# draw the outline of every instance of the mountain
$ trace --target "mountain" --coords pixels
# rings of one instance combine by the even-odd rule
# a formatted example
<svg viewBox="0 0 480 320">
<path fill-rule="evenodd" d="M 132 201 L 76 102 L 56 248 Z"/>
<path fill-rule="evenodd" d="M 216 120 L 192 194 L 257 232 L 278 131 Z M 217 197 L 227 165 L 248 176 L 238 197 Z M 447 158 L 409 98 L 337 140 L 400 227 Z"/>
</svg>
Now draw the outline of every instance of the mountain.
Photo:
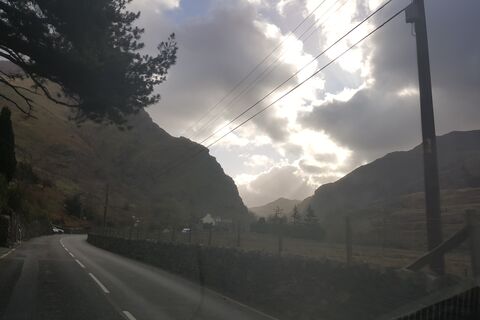
<svg viewBox="0 0 480 320">
<path fill-rule="evenodd" d="M 260 217 L 267 217 L 272 215 L 277 207 L 281 209 L 284 214 L 289 215 L 292 211 L 295 205 L 297 205 L 302 201 L 298 200 L 292 200 L 284 198 L 279 198 L 279 199 L 261 206 L 253 207 L 249 208 L 249 211 Z"/>
<path fill-rule="evenodd" d="M 69 120 L 74 114 L 72 110 L 55 104 L 39 96 L 34 96 L 37 105 L 32 113 L 35 118 L 27 118 L 15 108 L 11 106 L 13 123 L 16 139 L 17 159 L 32 165 L 34 170 L 40 177 L 50 180 L 62 195 L 57 197 L 61 201 L 68 197 L 79 195 L 84 202 L 94 209 L 98 216 L 102 214 L 106 187 L 109 186 L 109 203 L 108 220 L 118 223 L 131 224 L 132 216 L 141 217 L 143 221 L 147 220 L 154 224 L 170 223 L 185 224 L 194 217 L 198 218 L 208 213 L 233 219 L 240 219 L 248 213 L 240 197 L 233 179 L 226 175 L 219 164 L 204 147 L 185 138 L 174 138 L 154 123 L 146 111 L 128 118 L 128 131 L 112 125 L 102 125 L 91 122 L 86 122 L 79 125 Z M 57 210 L 62 210 L 63 205 L 56 205 Z M 8 92 L 4 85 L 1 92 Z"/>
<path fill-rule="evenodd" d="M 424 220 L 423 205 L 423 187 L 424 189 L 422 148 L 420 144 L 411 150 L 391 153 L 366 165 L 360 167 L 336 182 L 323 185 L 317 189 L 311 199 L 306 200 L 312 207 L 324 224 L 339 227 L 330 230 L 341 230 L 341 226 L 345 214 L 361 220 L 361 225 L 372 224 L 377 217 L 388 217 L 394 221 L 416 220 L 418 222 Z M 445 222 L 452 218 L 457 223 L 463 223 L 462 215 L 466 208 L 480 208 L 480 129 L 475 131 L 453 132 L 437 138 L 440 187 L 442 191 L 442 207 Z M 306 202 L 299 205 L 301 209 L 306 208 Z"/>
</svg>

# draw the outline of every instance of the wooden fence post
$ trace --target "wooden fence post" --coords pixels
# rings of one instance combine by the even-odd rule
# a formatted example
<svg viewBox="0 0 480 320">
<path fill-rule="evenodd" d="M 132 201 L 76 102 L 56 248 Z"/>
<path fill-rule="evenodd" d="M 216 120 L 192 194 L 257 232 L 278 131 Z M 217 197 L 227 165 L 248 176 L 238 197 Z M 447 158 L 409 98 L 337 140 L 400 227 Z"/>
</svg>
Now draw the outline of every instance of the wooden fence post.
<svg viewBox="0 0 480 320">
<path fill-rule="evenodd" d="M 212 232 L 213 226 L 210 226 L 208 230 L 208 246 L 211 246 L 212 242 Z"/>
<path fill-rule="evenodd" d="M 470 243 L 471 256 L 472 272 L 474 277 L 480 277 L 480 214 L 475 211 L 477 210 L 466 210 L 466 218 L 468 229 L 469 227 Z"/>
<path fill-rule="evenodd" d="M 279 256 L 281 256 L 283 249 L 283 238 L 282 225 L 280 224 L 278 224 L 278 252 Z"/>
<path fill-rule="evenodd" d="M 346 215 L 345 220 L 345 235 L 346 255 L 346 262 L 349 267 L 352 263 L 352 232 L 351 228 L 350 217 Z"/>
</svg>

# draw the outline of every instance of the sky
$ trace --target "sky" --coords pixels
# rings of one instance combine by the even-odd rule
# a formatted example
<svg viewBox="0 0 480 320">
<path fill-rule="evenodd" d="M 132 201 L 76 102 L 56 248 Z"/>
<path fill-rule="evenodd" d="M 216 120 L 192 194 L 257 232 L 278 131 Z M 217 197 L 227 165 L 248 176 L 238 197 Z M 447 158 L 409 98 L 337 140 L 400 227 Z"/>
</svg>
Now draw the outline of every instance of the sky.
<svg viewBox="0 0 480 320">
<path fill-rule="evenodd" d="M 174 136 L 184 136 L 194 141 L 208 145 L 306 79 L 395 13 L 409 4 L 410 0 L 394 0 L 342 40 L 314 60 L 321 53 L 387 0 L 132 0 L 131 9 L 142 11 L 138 24 L 145 28 L 146 51 L 153 52 L 158 43 L 175 33 L 179 48 L 177 63 L 170 71 L 166 82 L 157 88 L 162 97 L 161 101 L 147 110 L 155 122 Z M 247 206 L 261 205 L 281 197 L 301 200 L 311 195 L 320 185 L 335 181 L 354 169 L 392 151 L 407 150 L 420 143 L 421 137 L 415 38 L 412 28 L 401 14 L 283 99 L 211 147 L 210 152 L 237 184 L 241 196 Z M 478 38 L 480 4 L 479 0 L 426 0 L 426 6 L 437 135 L 457 130 L 480 129 L 480 42 Z M 231 120 L 273 91 L 270 95 L 231 124 Z M 290 77 L 293 78 L 277 90 L 272 91 Z"/>
</svg>

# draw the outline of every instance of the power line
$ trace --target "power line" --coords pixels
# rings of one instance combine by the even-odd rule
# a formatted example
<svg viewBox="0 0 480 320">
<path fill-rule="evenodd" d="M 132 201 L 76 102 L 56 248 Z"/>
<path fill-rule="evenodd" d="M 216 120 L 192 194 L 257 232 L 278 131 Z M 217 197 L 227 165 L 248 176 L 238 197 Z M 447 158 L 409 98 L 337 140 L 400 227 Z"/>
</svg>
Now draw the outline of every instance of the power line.
<svg viewBox="0 0 480 320">
<path fill-rule="evenodd" d="M 233 119 L 223 126 L 215 131 L 206 138 L 199 143 L 202 144 L 233 123 L 238 119 L 251 110 L 266 99 L 296 76 L 305 69 L 311 64 L 348 36 L 367 21 L 374 15 L 380 11 L 394 0 L 389 0 L 386 2 L 371 13 L 360 22 L 339 38 L 330 45 L 319 54 L 288 78 L 255 103 L 246 109 L 238 115 Z"/>
<path fill-rule="evenodd" d="M 279 56 L 274 60 L 259 74 L 240 92 L 224 106 L 220 112 L 202 125 L 198 130 L 197 136 L 202 133 L 207 126 L 211 123 L 215 123 L 223 114 L 225 114 L 229 107 L 243 95 L 248 92 L 252 89 L 254 84 L 264 79 L 270 75 L 274 71 L 278 65 L 279 60 L 284 57 L 284 54 Z M 327 19 L 323 19 L 303 41 L 304 42 L 310 38 L 318 28 L 332 17 L 332 14 L 336 12 L 346 4 L 349 0 L 345 0 L 342 4 L 335 9 L 329 16 L 323 16 Z M 310 26 L 299 35 L 298 39 L 302 40 L 303 36 L 314 27 L 318 23 L 315 21 Z M 339 1 L 335 1 L 332 6 L 327 9 L 325 13 L 328 13 L 334 6 Z"/>
<path fill-rule="evenodd" d="M 289 37 L 293 34 L 313 15 L 327 0 L 322 0 L 320 4 L 315 7 L 313 11 L 308 15 L 291 31 L 289 33 L 272 51 L 259 62 L 258 62 L 256 66 L 251 70 L 238 82 L 230 89 L 228 93 L 221 98 L 216 104 L 209 108 L 209 110 L 198 120 L 192 125 L 184 131 L 181 135 L 183 135 L 194 128 L 195 126 L 216 108 L 229 96 L 240 86 L 266 61 L 275 53 L 275 51 L 279 49 Z"/>
<path fill-rule="evenodd" d="M 316 71 L 311 75 L 303 81 L 298 84 L 274 101 L 262 109 L 239 124 L 227 133 L 207 146 L 207 148 L 212 146 L 237 129 L 257 116 L 294 91 L 326 68 L 332 64 L 356 46 L 375 32 L 381 28 L 400 14 L 406 9 L 403 8 L 380 25 L 345 50 L 340 54 L 338 55 L 332 60 L 321 68 Z"/>
<path fill-rule="evenodd" d="M 262 113 L 275 104 L 279 101 L 287 96 L 311 79 L 331 65 L 367 38 L 390 22 L 403 12 L 406 8 L 403 8 L 390 17 L 359 40 L 342 52 L 329 62 L 316 71 L 307 78 L 289 90 L 281 96 L 274 101 L 257 112 L 236 126 L 228 132 L 216 140 L 205 147 L 202 146 L 201 149 L 182 159 L 176 163 L 173 163 L 173 165 L 165 169 L 161 174 L 165 174 L 179 166 L 187 161 L 196 157 L 200 154 L 209 150 L 207 149 L 220 141 L 254 118 Z"/>
</svg>

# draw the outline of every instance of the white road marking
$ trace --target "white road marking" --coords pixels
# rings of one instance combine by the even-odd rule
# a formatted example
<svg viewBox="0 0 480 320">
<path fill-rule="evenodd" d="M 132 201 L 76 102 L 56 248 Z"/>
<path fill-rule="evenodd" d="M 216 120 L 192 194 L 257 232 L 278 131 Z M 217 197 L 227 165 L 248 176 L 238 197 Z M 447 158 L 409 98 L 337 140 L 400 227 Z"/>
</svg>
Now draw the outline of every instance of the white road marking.
<svg viewBox="0 0 480 320">
<path fill-rule="evenodd" d="M 0 260 L 6 257 L 7 256 L 11 253 L 15 251 L 15 248 L 12 249 L 6 253 L 1 256 L 0 255 Z"/>
<path fill-rule="evenodd" d="M 110 292 L 96 277 L 91 273 L 89 273 L 90 276 L 104 292 L 105 293 L 110 293 Z"/>
<path fill-rule="evenodd" d="M 81 266 L 81 267 L 85 269 L 86 268 L 85 265 L 84 265 L 77 259 L 74 260 Z"/>
<path fill-rule="evenodd" d="M 254 308 L 240 302 L 231 298 L 225 296 L 215 291 L 206 288 L 207 291 L 223 299 L 231 302 L 251 311 L 260 315 L 266 318 L 273 320 L 278 320 L 278 319 L 272 316 L 262 312 Z"/>
<path fill-rule="evenodd" d="M 126 311 L 122 311 L 124 315 L 125 315 L 128 320 L 136 320 L 136 319 L 130 312 Z"/>
<path fill-rule="evenodd" d="M 70 252 L 68 252 L 71 257 L 74 258 L 76 257 Z"/>
</svg>

